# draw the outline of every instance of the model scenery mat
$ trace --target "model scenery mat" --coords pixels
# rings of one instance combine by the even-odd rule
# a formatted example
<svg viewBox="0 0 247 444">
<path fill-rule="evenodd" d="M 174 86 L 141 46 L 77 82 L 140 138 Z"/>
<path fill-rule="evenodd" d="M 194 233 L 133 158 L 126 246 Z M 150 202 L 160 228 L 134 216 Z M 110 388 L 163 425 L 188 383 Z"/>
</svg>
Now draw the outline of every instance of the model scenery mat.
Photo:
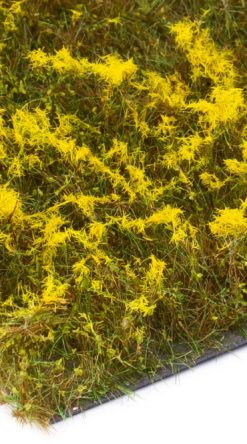
<svg viewBox="0 0 247 444">
<path fill-rule="evenodd" d="M 52 0 L 0 0 L 0 47 L 1 67 L 0 90 L 0 385 L 1 401 L 12 405 L 17 418 L 24 421 L 36 421 L 44 427 L 56 418 L 61 418 L 131 388 L 135 388 L 168 373 L 201 359 L 211 349 L 225 349 L 223 337 L 246 321 L 247 288 L 246 281 L 247 257 L 247 191 L 246 46 L 247 5 L 245 0 L 216 1 L 142 0 Z"/>
</svg>

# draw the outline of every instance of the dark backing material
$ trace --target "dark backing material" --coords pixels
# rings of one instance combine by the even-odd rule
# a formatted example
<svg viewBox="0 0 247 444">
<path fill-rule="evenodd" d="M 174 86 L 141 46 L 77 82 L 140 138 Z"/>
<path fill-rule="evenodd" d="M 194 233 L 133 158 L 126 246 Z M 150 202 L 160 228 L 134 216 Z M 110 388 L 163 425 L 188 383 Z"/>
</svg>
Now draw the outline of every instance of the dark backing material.
<svg viewBox="0 0 247 444">
<path fill-rule="evenodd" d="M 247 323 L 238 330 L 232 330 L 225 333 L 222 342 L 222 347 L 219 349 L 209 349 L 202 355 L 200 357 L 185 364 L 178 364 L 173 366 L 173 370 L 165 366 L 157 371 L 155 375 L 151 378 L 148 376 L 141 377 L 139 381 L 131 385 L 126 384 L 126 389 L 132 392 L 152 384 L 168 377 L 172 376 L 185 370 L 196 366 L 201 363 L 208 361 L 213 358 L 217 357 L 227 352 L 232 351 L 242 346 L 247 345 Z M 102 404 L 120 397 L 124 395 L 121 391 L 116 393 L 111 393 L 107 396 L 102 397 L 99 402 L 95 402 L 89 401 L 84 404 L 83 408 L 76 408 L 66 414 L 65 418 L 56 416 L 51 420 L 51 424 L 54 424 L 67 418 L 71 417 Z"/>
</svg>

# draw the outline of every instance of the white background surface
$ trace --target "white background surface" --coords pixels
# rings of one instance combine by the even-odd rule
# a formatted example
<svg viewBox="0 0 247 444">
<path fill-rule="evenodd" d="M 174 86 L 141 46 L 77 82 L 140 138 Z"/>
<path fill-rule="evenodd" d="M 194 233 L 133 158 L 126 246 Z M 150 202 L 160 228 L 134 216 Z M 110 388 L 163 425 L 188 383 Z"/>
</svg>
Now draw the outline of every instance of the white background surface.
<svg viewBox="0 0 247 444">
<path fill-rule="evenodd" d="M 193 368 L 143 389 L 139 390 L 131 397 L 124 396 L 57 424 L 45 432 L 33 426 L 21 425 L 11 415 L 11 410 L 5 406 L 0 406 L 0 440 L 1 444 L 9 443 L 30 444 L 52 443 L 57 444 L 76 444 L 80 443 L 91 444 L 120 444 L 124 443 L 135 444 L 149 443 L 188 444 L 247 444 L 247 422 L 246 413 L 247 391 L 247 345 L 234 351 Z"/>
</svg>

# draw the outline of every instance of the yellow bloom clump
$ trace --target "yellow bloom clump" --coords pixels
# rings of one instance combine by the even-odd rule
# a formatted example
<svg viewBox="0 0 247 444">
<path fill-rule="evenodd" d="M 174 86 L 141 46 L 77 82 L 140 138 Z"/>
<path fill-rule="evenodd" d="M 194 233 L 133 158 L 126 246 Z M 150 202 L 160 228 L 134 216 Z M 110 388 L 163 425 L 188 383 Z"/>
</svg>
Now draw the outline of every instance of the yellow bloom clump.
<svg viewBox="0 0 247 444">
<path fill-rule="evenodd" d="M 217 214 L 212 222 L 208 223 L 213 234 L 220 236 L 226 236 L 230 235 L 234 237 L 239 237 L 239 235 L 243 235 L 247 233 L 247 218 L 244 214 L 244 209 L 232 208 L 234 209 L 228 208 L 217 210 Z"/>
<path fill-rule="evenodd" d="M 0 222 L 5 223 L 12 221 L 10 220 L 17 221 L 22 219 L 22 208 L 21 210 L 22 205 L 20 200 L 19 193 L 5 185 L 1 185 L 3 186 L 0 186 Z"/>
<path fill-rule="evenodd" d="M 223 50 L 219 51 L 215 45 L 211 37 L 208 29 L 201 29 L 199 22 L 193 21 L 187 19 L 171 25 L 170 28 L 171 32 L 175 35 L 175 40 L 179 48 L 183 50 L 191 66 L 192 74 L 192 80 L 195 81 L 199 78 L 202 77 L 210 78 L 215 84 L 222 85 L 229 87 L 232 85 L 237 75 L 236 71 L 229 57 L 231 55 L 229 51 Z"/>
<path fill-rule="evenodd" d="M 108 83 L 116 86 L 120 85 L 125 78 L 130 77 L 138 70 L 132 59 L 124 61 L 118 56 L 110 54 L 102 57 L 103 62 L 99 61 L 95 63 L 90 62 L 85 58 L 77 60 L 72 57 L 68 48 L 63 47 L 62 49 L 57 51 L 55 55 L 49 55 L 44 52 L 40 48 L 31 52 L 27 56 L 31 63 L 33 68 L 46 68 L 50 66 L 56 71 L 60 73 L 71 72 L 79 75 L 83 75 L 89 72 L 96 74 Z"/>
</svg>

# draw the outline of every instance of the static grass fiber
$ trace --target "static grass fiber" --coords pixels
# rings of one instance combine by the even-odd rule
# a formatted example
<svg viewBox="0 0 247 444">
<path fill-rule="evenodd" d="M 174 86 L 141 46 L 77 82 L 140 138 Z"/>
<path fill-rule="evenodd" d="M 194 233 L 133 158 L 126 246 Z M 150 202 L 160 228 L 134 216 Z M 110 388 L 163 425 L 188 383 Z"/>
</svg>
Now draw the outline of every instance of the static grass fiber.
<svg viewBox="0 0 247 444">
<path fill-rule="evenodd" d="M 247 258 L 247 121 L 246 116 L 247 4 L 245 0 L 165 0 L 2 0 L 0 4 L 0 52 L 1 58 L 0 103 L 0 384 L 1 402 L 12 404 L 16 418 L 45 425 L 55 416 L 62 418 L 89 402 L 99 402 L 105 396 L 125 389 L 144 375 L 153 375 L 160 367 L 177 362 L 176 344 L 184 344 L 189 351 L 199 353 L 219 343 L 222 333 L 241 324 L 246 318 L 247 291 L 246 280 Z"/>
</svg>

